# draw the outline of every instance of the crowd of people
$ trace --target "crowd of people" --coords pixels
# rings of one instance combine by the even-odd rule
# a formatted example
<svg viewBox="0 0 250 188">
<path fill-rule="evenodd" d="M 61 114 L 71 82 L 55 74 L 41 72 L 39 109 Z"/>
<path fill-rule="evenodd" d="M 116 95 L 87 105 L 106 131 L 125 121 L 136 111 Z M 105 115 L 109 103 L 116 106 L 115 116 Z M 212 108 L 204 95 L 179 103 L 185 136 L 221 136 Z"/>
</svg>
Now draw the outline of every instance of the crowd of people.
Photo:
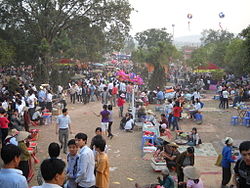
<svg viewBox="0 0 250 188">
<path fill-rule="evenodd" d="M 176 172 L 178 188 L 204 188 L 199 170 L 195 166 L 195 148 L 201 144 L 201 139 L 195 126 L 188 134 L 187 150 L 181 153 L 178 150 L 179 145 L 171 140 L 173 131 L 182 130 L 178 122 L 185 117 L 196 121 L 201 120 L 201 110 L 205 104 L 201 101 L 202 96 L 200 92 L 208 89 L 212 79 L 210 74 L 194 74 L 182 72 L 177 69 L 171 75 L 169 79 L 177 85 L 173 87 L 158 87 L 152 91 L 129 82 L 125 82 L 117 79 L 114 72 L 106 74 L 94 74 L 90 72 L 79 72 L 86 75 L 84 79 L 73 80 L 63 87 L 59 85 L 54 91 L 48 84 L 35 86 L 32 79 L 33 69 L 18 68 L 14 68 L 2 70 L 3 74 L 0 93 L 0 120 L 2 144 L 1 155 L 4 165 L 0 172 L 0 185 L 7 187 L 27 188 L 29 168 L 28 160 L 32 157 L 28 150 L 30 136 L 29 131 L 30 125 L 36 126 L 45 124 L 43 113 L 53 113 L 55 97 L 58 97 L 62 114 L 57 116 L 56 125 L 56 131 L 60 145 L 52 142 L 48 148 L 49 158 L 42 161 L 39 171 L 37 188 L 61 187 L 72 188 L 108 188 L 110 184 L 109 179 L 109 159 L 107 153 L 107 146 L 105 138 L 113 139 L 112 126 L 114 120 L 113 107 L 118 107 L 121 120 L 119 127 L 127 132 L 133 132 L 136 122 L 149 122 L 159 128 L 160 137 L 155 140 L 157 148 L 155 155 L 156 160 L 162 158 L 166 161 L 166 169 L 162 170 L 162 178 L 158 177 L 158 182 L 154 187 L 174 188 L 174 179 L 170 173 Z M 224 140 L 225 146 L 222 152 L 222 187 L 225 188 L 231 179 L 231 163 L 236 163 L 234 170 L 234 176 L 235 184 L 240 188 L 250 187 L 249 175 L 250 157 L 250 141 L 241 142 L 239 148 L 241 159 L 232 159 L 232 149 L 233 139 L 228 137 Z M 90 148 L 87 144 L 88 137 L 84 132 L 77 133 L 73 139 L 69 140 L 69 134 L 72 133 L 71 126 L 71 120 L 67 108 L 67 95 L 71 104 L 85 104 L 98 101 L 102 102 L 103 108 L 98 114 L 93 112 L 96 116 L 101 118 L 100 126 L 95 129 L 96 135 L 92 138 Z M 228 108 L 228 98 L 233 95 L 233 107 L 241 102 L 249 99 L 249 77 L 245 76 L 238 80 L 231 73 L 218 86 L 218 92 L 221 98 L 220 108 Z M 4 79 L 6 75 L 15 76 L 19 82 L 18 88 L 13 92 Z M 153 112 L 147 105 L 151 103 L 163 107 L 159 121 Z M 60 151 L 67 155 L 66 164 L 60 157 Z M 133 114 L 133 102 L 137 108 Z M 137 183 L 135 187 L 141 187 Z"/>
</svg>

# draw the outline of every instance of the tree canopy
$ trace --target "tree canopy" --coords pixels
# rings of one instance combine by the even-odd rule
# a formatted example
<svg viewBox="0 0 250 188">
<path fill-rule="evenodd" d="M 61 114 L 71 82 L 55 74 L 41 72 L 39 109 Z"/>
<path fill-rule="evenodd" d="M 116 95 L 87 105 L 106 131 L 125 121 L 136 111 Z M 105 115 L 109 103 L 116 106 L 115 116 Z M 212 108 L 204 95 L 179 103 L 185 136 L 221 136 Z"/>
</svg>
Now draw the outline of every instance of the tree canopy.
<svg viewBox="0 0 250 188">
<path fill-rule="evenodd" d="M 126 36 L 127 36 L 130 28 L 130 24 L 129 20 L 130 14 L 133 9 L 127 0 L 31 0 L 6 0 L 0 2 L 0 12 L 1 18 L 0 25 L 5 35 L 9 30 L 18 32 L 22 37 L 19 38 L 27 39 L 27 45 L 33 44 L 36 52 L 30 53 L 42 58 L 43 62 L 49 61 L 53 51 L 53 56 L 57 55 L 61 56 L 62 53 L 66 52 L 66 55 L 71 55 L 75 53 L 66 50 L 70 46 L 76 51 L 80 46 L 81 52 L 77 52 L 75 57 L 83 57 L 86 59 L 90 59 L 103 53 L 103 49 L 107 50 L 116 49 L 120 49 Z M 15 44 L 19 47 L 26 44 L 22 39 L 19 44 Z M 9 38 L 14 35 L 9 34 Z M 89 57 L 85 57 L 87 53 Z"/>
<path fill-rule="evenodd" d="M 211 30 L 203 30 L 202 35 L 201 42 L 202 40 L 202 46 L 192 52 L 191 57 L 188 61 L 189 65 L 195 68 L 201 65 L 205 65 L 206 63 L 211 62 L 216 64 L 223 68 L 228 72 L 235 73 L 239 75 L 246 73 L 250 71 L 250 25 L 245 29 L 237 36 L 224 30 L 217 30 L 219 31 Z"/>
<path fill-rule="evenodd" d="M 142 48 L 148 48 L 156 46 L 158 42 L 170 43 L 172 38 L 171 34 L 167 33 L 167 29 L 165 28 L 158 29 L 152 28 L 154 29 L 149 29 L 142 32 L 136 33 L 135 38 L 138 42 L 139 46 Z"/>
<path fill-rule="evenodd" d="M 180 55 L 177 50 L 172 44 L 171 39 L 171 34 L 167 33 L 165 28 L 161 29 L 151 29 L 138 33 L 137 33 L 135 38 L 138 42 L 139 44 L 139 48 L 135 51 L 132 54 L 132 58 L 135 63 L 145 63 L 153 65 L 154 69 L 154 70 L 149 80 L 148 87 L 149 85 L 150 89 L 154 89 L 157 87 L 164 87 L 166 82 L 165 66 L 167 66 L 170 61 L 175 58 L 179 58 L 181 56 Z"/>
</svg>

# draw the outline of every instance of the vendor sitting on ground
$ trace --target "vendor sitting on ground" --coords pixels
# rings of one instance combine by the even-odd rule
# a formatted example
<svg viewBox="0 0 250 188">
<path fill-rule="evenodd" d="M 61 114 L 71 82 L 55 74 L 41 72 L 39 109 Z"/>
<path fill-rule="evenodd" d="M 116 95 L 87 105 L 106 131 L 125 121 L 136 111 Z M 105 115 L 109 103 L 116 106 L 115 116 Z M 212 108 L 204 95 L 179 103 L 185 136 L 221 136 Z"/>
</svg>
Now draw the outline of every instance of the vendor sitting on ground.
<svg viewBox="0 0 250 188">
<path fill-rule="evenodd" d="M 161 114 L 161 120 L 159 121 L 160 125 L 160 129 L 161 127 L 161 125 L 164 124 L 168 125 L 168 121 L 165 114 Z M 167 125 L 167 127 L 165 129 L 169 127 Z"/>
<path fill-rule="evenodd" d="M 124 128 L 126 132 L 133 132 L 134 124 L 134 122 L 132 114 L 129 113 L 128 118 L 125 124 Z"/>
<path fill-rule="evenodd" d="M 197 132 L 197 128 L 193 127 L 195 128 L 192 128 L 192 130 L 188 136 L 188 143 L 186 143 L 190 146 L 199 146 L 200 143 L 201 145 L 201 140 Z"/>
<path fill-rule="evenodd" d="M 39 124 L 39 120 L 40 121 L 40 125 L 44 124 L 43 123 L 43 119 L 41 111 L 42 108 L 40 107 L 36 107 L 35 112 L 32 117 L 32 119 L 33 123 L 31 124 L 35 125 L 35 126 Z"/>
<path fill-rule="evenodd" d="M 161 172 L 162 177 L 163 175 L 163 179 L 162 179 L 159 177 L 157 177 L 157 179 L 159 183 L 160 184 L 151 184 L 150 187 L 152 188 L 156 188 L 160 186 L 160 187 L 165 188 L 174 188 L 174 182 L 173 177 L 169 175 L 169 171 L 166 167 L 166 169 L 163 169 Z M 137 182 L 135 185 L 136 188 L 140 188 L 140 187 Z"/>
<path fill-rule="evenodd" d="M 8 136 L 5 138 L 5 143 L 6 145 L 11 144 L 18 146 L 18 142 L 17 142 L 16 138 L 19 132 L 17 129 L 10 129 L 9 132 Z"/>
<path fill-rule="evenodd" d="M 138 106 L 137 112 L 137 116 L 140 121 L 143 122 L 144 122 L 144 121 L 146 118 L 146 109 L 144 105 L 142 104 L 143 105 Z"/>
<path fill-rule="evenodd" d="M 157 124 L 157 120 L 156 120 L 154 112 L 152 110 L 148 110 L 147 112 L 146 119 L 147 122 L 151 122 L 154 126 L 155 125 Z"/>
<path fill-rule="evenodd" d="M 201 108 L 201 104 L 199 100 L 200 99 L 196 99 L 196 101 L 193 101 L 193 109 L 194 110 L 190 111 L 190 118 L 196 117 L 194 116 L 196 115 L 194 114 L 199 113 L 199 111 Z"/>
<path fill-rule="evenodd" d="M 166 161 L 167 166 L 170 171 L 175 171 L 176 169 L 176 161 L 179 156 L 180 156 L 180 151 L 179 153 L 178 148 L 179 146 L 175 143 L 173 142 L 167 145 L 170 146 L 170 152 L 169 154 L 165 153 L 164 158 Z"/>
</svg>

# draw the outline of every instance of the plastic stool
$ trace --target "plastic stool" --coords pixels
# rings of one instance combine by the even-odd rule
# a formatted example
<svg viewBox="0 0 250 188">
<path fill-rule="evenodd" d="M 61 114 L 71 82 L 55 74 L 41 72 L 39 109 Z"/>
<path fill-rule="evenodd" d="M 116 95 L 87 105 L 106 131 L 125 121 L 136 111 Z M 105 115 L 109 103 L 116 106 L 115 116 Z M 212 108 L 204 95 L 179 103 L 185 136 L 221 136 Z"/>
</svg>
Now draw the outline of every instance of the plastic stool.
<svg viewBox="0 0 250 188">
<path fill-rule="evenodd" d="M 239 117 L 237 116 L 232 116 L 231 119 L 231 125 L 235 125 L 234 126 L 238 125 L 238 121 Z"/>
<path fill-rule="evenodd" d="M 43 115 L 43 119 L 45 120 L 45 125 L 48 125 L 52 123 L 52 115 Z"/>
<path fill-rule="evenodd" d="M 202 120 L 203 118 L 201 114 L 200 113 L 196 113 L 194 116 L 196 120 Z"/>
<path fill-rule="evenodd" d="M 144 145 L 146 141 L 147 140 L 151 140 L 153 145 L 155 144 L 155 136 L 142 136 L 142 146 L 141 146 L 143 150 Z"/>
<path fill-rule="evenodd" d="M 244 117 L 242 118 L 243 122 L 242 120 L 242 125 L 247 127 L 250 126 L 250 117 Z"/>
</svg>

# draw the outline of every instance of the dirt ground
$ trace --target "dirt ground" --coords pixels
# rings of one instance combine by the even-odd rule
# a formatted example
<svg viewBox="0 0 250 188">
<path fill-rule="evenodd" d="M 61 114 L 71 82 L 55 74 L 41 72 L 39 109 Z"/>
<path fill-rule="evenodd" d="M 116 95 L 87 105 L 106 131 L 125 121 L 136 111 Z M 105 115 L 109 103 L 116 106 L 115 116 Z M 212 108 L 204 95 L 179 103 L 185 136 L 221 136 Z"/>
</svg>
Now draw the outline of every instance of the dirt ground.
<svg viewBox="0 0 250 188">
<path fill-rule="evenodd" d="M 118 107 L 114 108 L 114 123 L 112 128 L 114 136 L 112 140 L 107 139 L 108 148 L 109 148 L 108 154 L 110 162 L 111 171 L 110 174 L 110 188 L 133 188 L 136 181 L 141 185 L 156 183 L 157 178 L 160 174 L 153 171 L 149 160 L 143 160 L 140 146 L 141 146 L 142 131 L 135 131 L 131 133 L 124 132 L 119 129 Z M 203 143 L 212 143 L 216 151 L 220 153 L 222 146 L 221 141 L 225 136 L 230 136 L 236 140 L 250 140 L 250 129 L 240 125 L 238 126 L 230 126 L 230 119 L 232 115 L 237 115 L 237 110 L 233 109 L 221 110 L 218 109 L 218 101 L 212 100 L 213 94 L 207 94 L 205 99 L 202 100 L 205 104 L 203 111 L 203 117 L 204 121 L 202 125 L 195 125 L 191 120 L 182 120 L 180 123 L 182 129 L 191 130 L 193 126 L 196 126 L 202 139 Z M 94 102 L 86 105 L 80 104 L 69 104 L 68 108 L 72 121 L 72 126 L 73 134 L 69 136 L 74 139 L 74 135 L 79 132 L 83 132 L 87 134 L 89 138 L 89 142 L 94 135 L 94 131 L 97 126 L 100 126 L 100 119 L 95 116 L 93 112 L 99 113 L 102 108 L 101 102 Z M 217 157 L 196 157 L 196 164 L 201 170 L 205 185 L 206 188 L 219 188 L 221 179 L 221 168 L 213 166 Z M 50 142 L 58 142 L 58 136 L 55 132 L 55 119 L 52 124 L 52 125 L 39 127 L 40 133 L 38 143 L 38 151 L 37 155 L 40 160 L 41 161 L 48 156 L 47 149 Z M 36 178 L 35 176 L 30 184 L 31 186 L 36 185 Z M 61 153 L 60 157 L 65 160 L 67 155 Z M 39 168 L 39 164 L 37 164 L 35 169 Z M 160 113 L 156 113 L 158 118 Z M 154 106 L 150 106 L 150 108 L 154 108 Z"/>
</svg>

